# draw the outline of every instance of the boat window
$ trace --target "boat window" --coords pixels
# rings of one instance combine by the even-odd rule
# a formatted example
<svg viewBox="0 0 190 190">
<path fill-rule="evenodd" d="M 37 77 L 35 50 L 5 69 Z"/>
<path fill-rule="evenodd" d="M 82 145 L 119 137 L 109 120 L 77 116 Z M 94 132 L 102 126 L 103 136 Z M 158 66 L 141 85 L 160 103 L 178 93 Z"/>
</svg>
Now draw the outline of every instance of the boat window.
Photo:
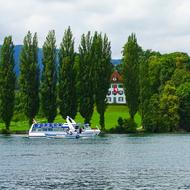
<svg viewBox="0 0 190 190">
<path fill-rule="evenodd" d="M 89 124 L 84 124 L 84 129 L 91 129 Z"/>
<path fill-rule="evenodd" d="M 33 126 L 32 131 L 33 132 L 37 131 L 37 128 L 34 128 Z"/>
<path fill-rule="evenodd" d="M 68 128 L 62 128 L 64 132 L 67 132 L 68 130 Z"/>
<path fill-rule="evenodd" d="M 35 131 L 38 132 L 42 131 L 42 128 L 36 128 Z"/>
<path fill-rule="evenodd" d="M 63 131 L 63 128 L 59 127 L 55 127 L 57 128 L 53 128 L 53 131 Z"/>
</svg>

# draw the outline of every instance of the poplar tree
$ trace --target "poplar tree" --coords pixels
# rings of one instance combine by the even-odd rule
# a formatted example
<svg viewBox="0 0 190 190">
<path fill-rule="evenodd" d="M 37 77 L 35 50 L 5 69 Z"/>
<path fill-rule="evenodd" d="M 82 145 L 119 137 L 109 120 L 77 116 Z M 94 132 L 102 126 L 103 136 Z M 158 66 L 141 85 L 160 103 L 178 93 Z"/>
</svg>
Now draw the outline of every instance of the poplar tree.
<svg viewBox="0 0 190 190">
<path fill-rule="evenodd" d="M 9 131 L 9 128 L 11 120 L 13 116 L 14 108 L 15 92 L 15 88 L 16 78 L 14 70 L 14 47 L 11 36 L 9 36 L 4 38 L 4 42 L 1 49 L 0 70 L 0 114 L 2 119 L 5 124 L 6 130 Z"/>
<path fill-rule="evenodd" d="M 48 122 L 53 122 L 56 116 L 57 112 L 57 104 L 56 100 L 57 96 L 56 89 L 57 76 L 56 69 L 56 43 L 55 34 L 54 30 L 50 31 L 49 32 L 43 46 L 43 61 L 42 59 L 43 67 L 41 85 L 41 105 L 42 111 L 45 117 L 47 118 Z"/>
<path fill-rule="evenodd" d="M 79 99 L 79 111 L 81 115 L 84 119 L 86 123 L 89 123 L 91 119 L 93 113 L 94 105 L 94 80 L 93 82 L 94 77 L 93 68 L 92 49 L 92 38 L 90 32 L 88 32 L 87 35 L 82 34 L 81 41 L 79 48 L 79 58 L 78 75 L 78 79 Z"/>
<path fill-rule="evenodd" d="M 32 38 L 32 35 L 30 31 L 29 31 L 25 37 L 24 39 L 23 46 L 20 57 L 20 72 L 19 85 L 21 96 L 23 110 L 29 121 L 29 125 L 33 124 L 32 123 L 33 118 L 35 117 L 39 110 L 39 77 L 40 71 L 39 73 L 38 58 L 38 45 L 37 34 L 36 32 Z"/>
<path fill-rule="evenodd" d="M 124 47 L 123 54 L 123 78 L 125 91 L 127 103 L 129 109 L 129 113 L 132 120 L 133 120 L 136 113 L 138 109 L 139 102 L 138 97 L 139 99 L 139 64 L 140 48 L 137 43 L 137 40 L 135 34 L 132 33 L 128 38 L 128 40 Z"/>
<path fill-rule="evenodd" d="M 75 58 L 74 45 L 74 41 L 72 33 L 70 26 L 65 32 L 60 46 L 59 57 L 59 70 L 58 85 L 58 89 L 59 105 L 60 113 L 64 119 L 68 116 L 75 118 L 75 117 L 77 113 L 77 108 L 76 87 L 76 72 L 74 68 Z"/>
<path fill-rule="evenodd" d="M 93 39 L 92 48 L 94 63 L 95 76 L 94 81 L 95 90 L 94 91 L 95 95 L 96 109 L 100 116 L 100 120 L 99 122 L 102 129 L 106 128 L 105 127 L 104 114 L 106 110 L 106 96 L 109 88 L 110 82 L 110 78 L 112 70 L 111 59 L 111 48 L 110 43 L 106 35 L 105 34 L 102 38 L 102 35 L 95 32 Z"/>
</svg>

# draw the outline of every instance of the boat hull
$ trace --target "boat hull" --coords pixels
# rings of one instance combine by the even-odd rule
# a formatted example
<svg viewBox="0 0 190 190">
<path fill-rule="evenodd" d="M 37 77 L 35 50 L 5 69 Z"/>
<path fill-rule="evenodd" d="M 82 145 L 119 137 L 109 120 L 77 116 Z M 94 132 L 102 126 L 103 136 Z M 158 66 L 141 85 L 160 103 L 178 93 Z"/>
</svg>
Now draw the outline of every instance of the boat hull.
<svg viewBox="0 0 190 190">
<path fill-rule="evenodd" d="M 80 137 L 94 137 L 100 134 L 100 130 L 95 130 L 91 129 L 93 130 L 85 130 L 84 132 L 78 133 Z"/>
<path fill-rule="evenodd" d="M 68 134 L 70 133 L 58 133 L 60 132 L 56 133 L 47 133 L 49 132 L 45 133 L 42 133 L 30 132 L 28 136 L 31 137 L 40 137 L 55 138 L 60 138 L 75 139 L 81 137 L 76 133 Z"/>
</svg>

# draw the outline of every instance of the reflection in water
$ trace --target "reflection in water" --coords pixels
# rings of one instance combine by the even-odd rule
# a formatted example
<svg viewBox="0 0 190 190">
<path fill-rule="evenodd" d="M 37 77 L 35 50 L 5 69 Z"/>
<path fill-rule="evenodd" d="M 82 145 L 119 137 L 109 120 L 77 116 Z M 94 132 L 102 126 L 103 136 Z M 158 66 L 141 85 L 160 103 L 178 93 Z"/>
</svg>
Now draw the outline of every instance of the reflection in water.
<svg viewBox="0 0 190 190">
<path fill-rule="evenodd" d="M 90 139 L 42 139 L 31 139 L 20 136 L 12 136 L 8 137 L 0 136 L 0 189 L 77 189 L 166 189 L 190 189 L 190 183 L 189 179 L 190 173 L 190 135 L 160 135 L 142 136 L 114 135 L 105 135 L 107 136 Z"/>
</svg>

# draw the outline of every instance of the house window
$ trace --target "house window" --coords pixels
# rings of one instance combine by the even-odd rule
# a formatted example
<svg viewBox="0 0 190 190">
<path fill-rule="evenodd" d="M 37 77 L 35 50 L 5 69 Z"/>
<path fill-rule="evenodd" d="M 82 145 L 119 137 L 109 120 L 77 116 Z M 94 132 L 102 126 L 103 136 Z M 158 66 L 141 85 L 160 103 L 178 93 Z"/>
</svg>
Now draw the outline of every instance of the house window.
<svg viewBox="0 0 190 190">
<path fill-rule="evenodd" d="M 107 97 L 107 102 L 111 102 L 111 97 Z"/>
<path fill-rule="evenodd" d="M 108 96 L 111 95 L 111 91 L 108 91 L 108 95 L 107 93 Z"/>
<path fill-rule="evenodd" d="M 121 95 L 123 95 L 123 91 L 121 89 L 118 93 Z"/>
<path fill-rule="evenodd" d="M 112 78 L 113 81 L 117 81 L 117 78 L 115 77 Z"/>
<path fill-rule="evenodd" d="M 123 84 L 119 84 L 118 86 L 119 88 L 123 88 Z"/>
<path fill-rule="evenodd" d="M 123 100 L 123 97 L 119 97 L 118 100 L 118 102 L 123 102 L 124 98 Z"/>
</svg>

